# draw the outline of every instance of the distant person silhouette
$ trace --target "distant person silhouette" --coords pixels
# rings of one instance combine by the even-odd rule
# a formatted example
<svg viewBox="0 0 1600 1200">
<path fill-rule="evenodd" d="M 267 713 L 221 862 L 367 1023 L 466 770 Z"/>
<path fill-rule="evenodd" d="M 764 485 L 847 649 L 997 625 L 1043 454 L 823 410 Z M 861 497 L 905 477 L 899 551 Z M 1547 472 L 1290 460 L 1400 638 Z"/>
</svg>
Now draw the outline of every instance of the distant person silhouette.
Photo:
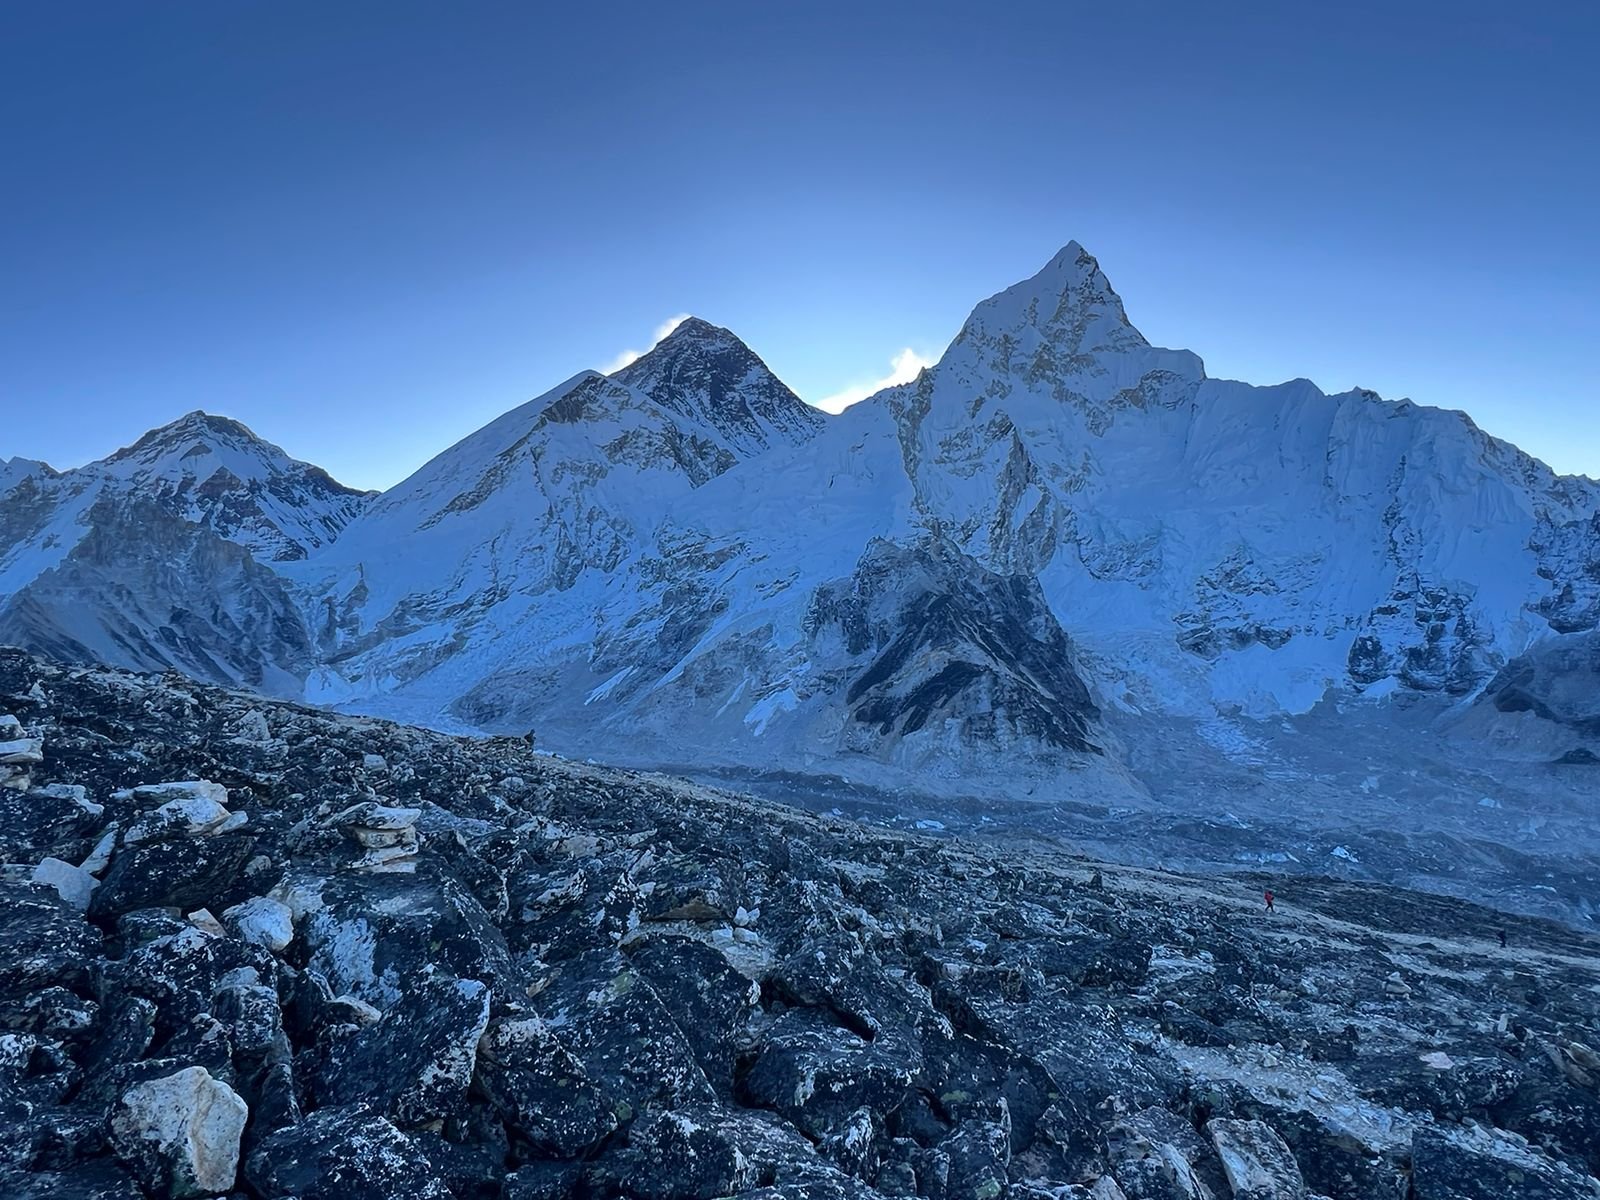
<svg viewBox="0 0 1600 1200">
<path fill-rule="evenodd" d="M 1270 913 L 1275 911 L 1274 906 L 1274 894 L 1271 889 L 1267 889 L 1264 893 L 1265 905 L 1266 911 Z"/>
<path fill-rule="evenodd" d="M 1505 931 L 1503 928 L 1498 931 L 1498 939 L 1500 948 L 1506 948 L 1507 944 L 1507 936 Z"/>
</svg>

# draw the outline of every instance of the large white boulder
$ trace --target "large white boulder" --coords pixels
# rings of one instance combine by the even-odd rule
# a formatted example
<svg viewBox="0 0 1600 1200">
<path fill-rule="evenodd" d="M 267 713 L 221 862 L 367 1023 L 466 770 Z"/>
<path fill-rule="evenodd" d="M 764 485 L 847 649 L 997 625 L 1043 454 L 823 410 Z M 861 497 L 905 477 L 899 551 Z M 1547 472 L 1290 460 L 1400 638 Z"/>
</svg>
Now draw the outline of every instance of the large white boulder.
<svg viewBox="0 0 1600 1200">
<path fill-rule="evenodd" d="M 45 857 L 35 868 L 32 874 L 32 882 L 54 888 L 62 899 L 80 911 L 87 912 L 93 891 L 99 882 L 87 871 L 55 857 Z"/>
<path fill-rule="evenodd" d="M 115 1109 L 110 1127 L 115 1150 L 138 1172 L 148 1188 L 179 1200 L 231 1191 L 235 1185 L 242 1135 L 248 1115 L 247 1104 L 227 1084 L 212 1077 L 204 1068 L 196 1066 L 130 1087 Z"/>
<path fill-rule="evenodd" d="M 263 947 L 274 953 L 284 950 L 294 939 L 293 912 L 289 906 L 271 897 L 262 896 L 252 898 L 225 910 L 222 915 L 224 924 L 235 931 L 243 940 Z"/>
</svg>

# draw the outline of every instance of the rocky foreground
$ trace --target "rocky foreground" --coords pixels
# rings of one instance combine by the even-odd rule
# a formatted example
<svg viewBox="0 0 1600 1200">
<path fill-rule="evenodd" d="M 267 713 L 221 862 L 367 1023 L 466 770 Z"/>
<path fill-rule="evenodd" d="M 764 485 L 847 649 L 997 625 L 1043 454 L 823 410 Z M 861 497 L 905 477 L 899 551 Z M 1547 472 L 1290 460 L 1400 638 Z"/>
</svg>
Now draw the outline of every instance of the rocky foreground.
<svg viewBox="0 0 1600 1200">
<path fill-rule="evenodd" d="M 1265 915 L 1252 885 L 1105 867 L 1065 855 L 891 834 L 714 791 L 545 758 L 521 741 L 472 741 L 264 702 L 180 680 L 67 669 L 0 652 L 0 1197 L 237 1197 L 304 1200 L 638 1198 L 1057 1200 L 1600 1198 L 1600 944 L 1559 927 L 1398 890 L 1296 879 Z"/>
</svg>

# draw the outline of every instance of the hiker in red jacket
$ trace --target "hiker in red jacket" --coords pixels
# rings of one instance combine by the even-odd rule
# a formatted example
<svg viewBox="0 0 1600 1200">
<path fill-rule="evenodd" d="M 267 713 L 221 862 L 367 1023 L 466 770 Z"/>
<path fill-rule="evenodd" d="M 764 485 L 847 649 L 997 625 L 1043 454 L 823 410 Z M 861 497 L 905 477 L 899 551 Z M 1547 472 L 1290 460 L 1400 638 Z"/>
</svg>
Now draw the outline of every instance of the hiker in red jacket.
<svg viewBox="0 0 1600 1200">
<path fill-rule="evenodd" d="M 1266 911 L 1270 913 L 1274 911 L 1274 894 L 1271 889 L 1267 889 L 1264 893 Z"/>
</svg>

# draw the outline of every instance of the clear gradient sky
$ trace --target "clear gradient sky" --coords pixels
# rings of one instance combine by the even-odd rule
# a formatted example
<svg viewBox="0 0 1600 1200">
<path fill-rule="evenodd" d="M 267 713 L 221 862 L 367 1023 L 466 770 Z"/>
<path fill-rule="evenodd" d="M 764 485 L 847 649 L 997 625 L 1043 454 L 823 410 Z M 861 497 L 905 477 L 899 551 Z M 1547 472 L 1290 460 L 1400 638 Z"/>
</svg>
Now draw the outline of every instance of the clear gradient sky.
<svg viewBox="0 0 1600 1200">
<path fill-rule="evenodd" d="M 1305 375 L 1330 392 L 1356 385 L 1457 409 L 1565 471 L 1600 475 L 1600 4 L 1437 3 L 768 3 L 190 2 L 15 0 L 0 13 L 0 451 L 75 466 L 195 407 L 229 415 L 355 486 L 386 487 L 458 437 L 579 370 L 646 347 L 663 322 L 688 311 L 734 329 L 807 400 L 840 395 L 941 351 L 976 301 L 1037 269 L 1070 238 L 1094 252 L 1152 342 L 1196 350 L 1212 374 L 1268 383 Z"/>
</svg>

